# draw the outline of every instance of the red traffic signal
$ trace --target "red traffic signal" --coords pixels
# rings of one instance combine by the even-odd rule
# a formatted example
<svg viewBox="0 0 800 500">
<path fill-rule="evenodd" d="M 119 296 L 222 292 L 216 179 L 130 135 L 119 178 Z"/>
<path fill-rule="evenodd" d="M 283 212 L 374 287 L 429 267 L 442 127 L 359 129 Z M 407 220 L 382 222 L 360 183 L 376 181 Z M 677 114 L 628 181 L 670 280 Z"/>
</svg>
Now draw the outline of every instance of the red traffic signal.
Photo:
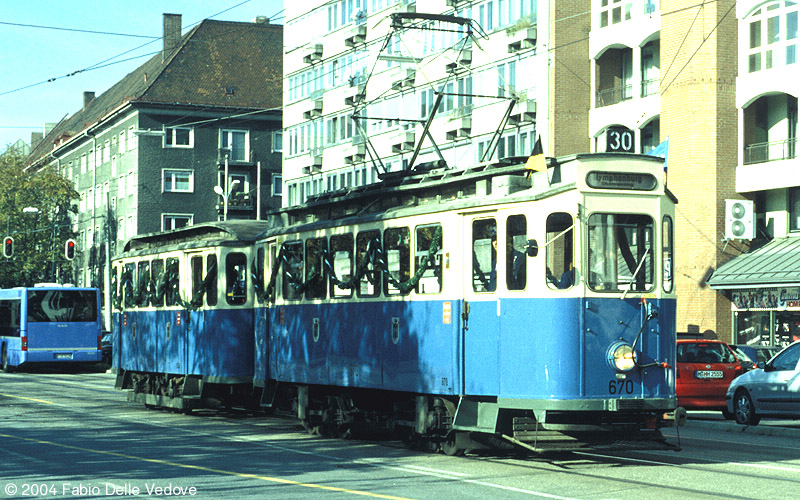
<svg viewBox="0 0 800 500">
<path fill-rule="evenodd" d="M 75 248 L 76 242 L 72 239 L 70 239 L 66 241 L 65 246 L 65 256 L 67 260 L 73 260 L 75 256 Z"/>
<path fill-rule="evenodd" d="M 4 244 L 3 251 L 4 257 L 9 258 L 13 257 L 14 251 L 14 239 L 10 236 L 6 236 L 4 239 Z"/>
</svg>

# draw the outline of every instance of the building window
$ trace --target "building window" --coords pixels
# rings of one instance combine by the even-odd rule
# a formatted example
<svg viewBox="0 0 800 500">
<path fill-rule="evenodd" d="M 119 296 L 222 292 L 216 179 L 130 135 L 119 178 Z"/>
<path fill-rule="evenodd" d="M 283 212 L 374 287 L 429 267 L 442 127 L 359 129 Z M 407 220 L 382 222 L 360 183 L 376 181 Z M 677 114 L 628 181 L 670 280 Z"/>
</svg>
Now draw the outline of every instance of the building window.
<svg viewBox="0 0 800 500">
<path fill-rule="evenodd" d="M 273 175 L 272 180 L 272 196 L 282 196 L 282 175 Z"/>
<path fill-rule="evenodd" d="M 282 152 L 283 148 L 282 139 L 282 131 L 277 131 L 272 133 L 272 152 Z"/>
<path fill-rule="evenodd" d="M 800 188 L 791 188 L 789 195 L 789 204 L 790 202 L 789 211 L 789 231 L 800 231 Z"/>
<path fill-rule="evenodd" d="M 796 63 L 798 31 L 798 4 L 794 2 L 785 2 L 781 1 L 768 4 L 757 10 L 743 24 L 746 33 L 742 33 L 748 41 L 747 70 L 750 73 Z"/>
<path fill-rule="evenodd" d="M 162 188 L 162 192 L 193 192 L 193 170 L 163 169 L 162 174 L 163 181 Z"/>
<path fill-rule="evenodd" d="M 164 147 L 187 148 L 193 148 L 193 128 L 177 127 L 165 127 Z"/>
<path fill-rule="evenodd" d="M 220 148 L 226 152 L 229 161 L 249 161 L 249 132 L 242 130 L 221 130 L 220 144 Z"/>
<path fill-rule="evenodd" d="M 193 221 L 193 214 L 162 214 L 162 230 L 165 231 L 172 230 L 192 225 Z"/>
</svg>

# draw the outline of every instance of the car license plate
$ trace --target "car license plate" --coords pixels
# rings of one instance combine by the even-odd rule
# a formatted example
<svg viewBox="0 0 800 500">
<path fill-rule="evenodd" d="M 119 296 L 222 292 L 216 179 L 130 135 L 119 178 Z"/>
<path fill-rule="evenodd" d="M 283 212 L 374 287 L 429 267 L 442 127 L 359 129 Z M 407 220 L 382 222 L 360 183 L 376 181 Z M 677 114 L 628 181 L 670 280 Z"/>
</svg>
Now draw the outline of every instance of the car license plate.
<svg viewBox="0 0 800 500">
<path fill-rule="evenodd" d="M 70 353 L 58 353 L 56 354 L 55 355 L 55 359 L 60 359 L 58 360 L 65 359 L 72 359 L 72 354 Z"/>
<path fill-rule="evenodd" d="M 723 378 L 723 372 L 720 370 L 700 370 L 695 372 L 696 378 L 701 379 L 719 379 Z"/>
</svg>

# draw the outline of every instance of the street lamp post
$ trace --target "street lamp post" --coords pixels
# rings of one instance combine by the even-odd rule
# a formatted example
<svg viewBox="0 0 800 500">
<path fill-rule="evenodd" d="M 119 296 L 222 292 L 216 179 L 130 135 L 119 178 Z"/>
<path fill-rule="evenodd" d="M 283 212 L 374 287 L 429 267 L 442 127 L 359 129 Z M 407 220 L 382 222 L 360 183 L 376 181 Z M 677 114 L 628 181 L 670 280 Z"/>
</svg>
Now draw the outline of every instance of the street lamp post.
<svg viewBox="0 0 800 500">
<path fill-rule="evenodd" d="M 240 181 L 237 179 L 230 182 L 225 191 L 220 185 L 214 186 L 214 192 L 223 198 L 223 221 L 227 221 L 228 207 L 228 202 L 230 194 L 233 189 Z"/>
</svg>

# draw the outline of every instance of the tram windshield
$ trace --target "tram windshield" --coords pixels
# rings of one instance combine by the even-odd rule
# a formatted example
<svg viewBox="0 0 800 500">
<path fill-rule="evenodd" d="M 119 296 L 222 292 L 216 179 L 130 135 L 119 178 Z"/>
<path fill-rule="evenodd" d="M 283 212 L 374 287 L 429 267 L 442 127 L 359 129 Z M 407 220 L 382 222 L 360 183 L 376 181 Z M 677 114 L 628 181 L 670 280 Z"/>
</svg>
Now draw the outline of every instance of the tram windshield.
<svg viewBox="0 0 800 500">
<path fill-rule="evenodd" d="M 638 291 L 648 291 L 654 289 L 654 244 L 653 221 L 650 216 L 638 214 L 604 214 L 591 214 L 588 224 L 589 235 L 588 246 L 589 259 L 586 280 L 592 290 L 606 292 Z"/>
</svg>

